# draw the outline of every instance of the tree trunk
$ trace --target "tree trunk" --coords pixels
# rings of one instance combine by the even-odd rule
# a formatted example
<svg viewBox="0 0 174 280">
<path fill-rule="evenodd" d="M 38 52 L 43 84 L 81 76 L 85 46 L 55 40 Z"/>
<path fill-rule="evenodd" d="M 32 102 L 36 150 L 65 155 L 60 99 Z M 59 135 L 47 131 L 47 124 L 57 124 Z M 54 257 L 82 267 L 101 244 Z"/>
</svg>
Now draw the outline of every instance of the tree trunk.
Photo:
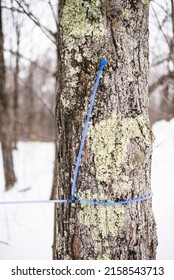
<svg viewBox="0 0 174 280">
<path fill-rule="evenodd" d="M 2 21 L 2 17 L 1 0 L 0 2 L 0 137 L 2 153 L 3 157 L 3 161 L 5 180 L 5 186 L 6 190 L 10 189 L 14 184 L 16 180 L 15 177 L 13 165 L 12 150 L 12 126 L 10 120 L 10 114 L 8 106 L 8 99 L 5 90 L 5 82 L 6 78 L 5 67 L 3 52 L 3 38 Z"/>
<path fill-rule="evenodd" d="M 59 47 L 58 76 L 56 108 L 57 130 L 57 155 L 58 159 L 57 174 L 58 199 L 71 198 L 71 189 L 76 160 L 91 94 L 99 65 L 99 61 L 103 58 L 107 59 L 107 64 L 102 75 L 86 140 L 77 182 L 77 199 L 82 199 L 102 201 L 113 201 L 126 200 L 146 196 L 151 193 L 150 180 L 152 147 L 153 137 L 149 126 L 148 113 L 148 5 L 143 1 L 107 0 L 103 1 L 97 0 L 59 0 L 59 34 L 58 43 Z M 72 204 L 58 204 L 56 216 L 56 242 L 55 259 L 127 259 L 155 259 L 157 242 L 156 227 L 152 210 L 152 200 L 147 200 L 123 205 L 108 206 L 102 205 Z"/>
<path fill-rule="evenodd" d="M 19 106 L 18 102 L 19 96 L 19 83 L 18 79 L 19 73 L 19 60 L 20 42 L 20 27 L 18 23 L 19 22 L 14 23 L 15 25 L 16 37 L 17 51 L 15 59 L 16 61 L 15 60 L 16 66 L 15 64 L 14 82 L 14 96 L 13 100 L 14 100 L 13 104 L 14 108 L 14 146 L 16 150 L 17 148 L 17 143 L 19 139 Z"/>
</svg>

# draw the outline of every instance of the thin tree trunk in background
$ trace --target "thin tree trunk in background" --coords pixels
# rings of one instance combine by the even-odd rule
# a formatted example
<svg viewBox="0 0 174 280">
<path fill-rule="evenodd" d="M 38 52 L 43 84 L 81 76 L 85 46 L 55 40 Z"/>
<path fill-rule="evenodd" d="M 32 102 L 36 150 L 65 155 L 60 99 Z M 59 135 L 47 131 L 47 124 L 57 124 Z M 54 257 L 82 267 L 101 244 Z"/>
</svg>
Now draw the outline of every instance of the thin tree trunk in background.
<svg viewBox="0 0 174 280">
<path fill-rule="evenodd" d="M 152 144 L 153 139 L 149 125 L 148 110 L 148 6 L 139 1 L 109 0 L 105 1 L 95 0 L 88 1 L 84 0 L 60 0 L 59 4 L 58 75 L 56 109 L 57 131 L 57 177 L 58 199 L 64 199 L 71 198 L 71 188 L 76 160 L 91 94 L 99 65 L 100 59 L 105 58 L 107 62 L 98 91 L 82 158 L 77 184 L 76 199 L 82 199 L 102 201 L 113 201 L 124 200 L 147 196 L 151 193 L 150 181 Z M 68 204 L 57 204 L 56 219 L 56 248 L 54 254 L 55 259 L 140 259 L 155 259 L 157 242 L 156 227 L 152 210 L 152 204 L 151 200 L 124 205 L 108 206 L 102 205 Z"/>
<path fill-rule="evenodd" d="M 34 125 L 34 117 L 35 101 L 34 96 L 33 79 L 33 74 L 32 67 L 31 65 L 29 72 L 30 70 L 28 80 L 28 102 L 27 106 L 28 120 L 27 119 L 28 126 L 30 133 L 32 133 Z"/>
<path fill-rule="evenodd" d="M 16 63 L 14 77 L 14 145 L 16 150 L 17 148 L 17 144 L 19 137 L 19 123 L 18 125 L 19 119 L 19 104 L 18 106 L 19 86 L 18 78 L 19 72 L 19 54 L 20 48 L 19 50 L 20 44 L 20 28 L 17 22 L 15 27 L 16 31 L 17 43 L 16 60 Z"/>
<path fill-rule="evenodd" d="M 5 83 L 6 79 L 5 66 L 3 52 L 3 38 L 2 17 L 1 0 L 0 3 L 0 137 L 3 160 L 3 163 L 5 179 L 5 186 L 6 190 L 10 189 L 14 184 L 16 180 L 15 177 L 13 165 L 12 150 L 12 127 L 10 121 L 10 114 L 8 106 L 8 101 L 7 96 L 5 90 Z"/>
</svg>

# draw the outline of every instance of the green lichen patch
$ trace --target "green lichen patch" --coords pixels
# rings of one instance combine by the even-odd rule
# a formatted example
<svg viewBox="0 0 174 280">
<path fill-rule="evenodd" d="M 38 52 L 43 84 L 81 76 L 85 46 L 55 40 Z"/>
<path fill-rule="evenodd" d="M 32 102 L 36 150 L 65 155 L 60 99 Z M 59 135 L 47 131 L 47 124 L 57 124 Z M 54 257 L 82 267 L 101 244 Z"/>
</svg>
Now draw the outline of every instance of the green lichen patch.
<svg viewBox="0 0 174 280">
<path fill-rule="evenodd" d="M 61 234 L 58 233 L 57 238 L 56 236 L 56 241 L 57 247 L 60 251 L 61 250 L 63 245 L 63 240 Z"/>
<path fill-rule="evenodd" d="M 65 255 L 64 258 L 64 260 L 72 260 L 72 259 L 69 255 Z"/>
<path fill-rule="evenodd" d="M 62 39 L 64 46 L 64 50 L 61 58 L 64 62 L 67 70 L 64 74 L 64 78 L 66 82 L 67 86 L 66 92 L 63 92 L 62 103 L 65 107 L 71 106 L 73 97 L 74 97 L 76 92 L 79 79 L 79 74 L 81 70 L 81 63 L 83 60 L 86 39 L 87 35 L 92 38 L 93 42 L 98 41 L 100 37 L 106 34 L 106 30 L 104 26 L 103 18 L 101 10 L 101 0 L 93 0 L 89 1 L 81 0 L 67 0 L 63 8 L 60 22 L 60 26 Z M 71 100 L 67 102 L 65 100 Z M 70 94 L 70 89 L 71 91 L 71 97 Z M 74 60 L 76 63 L 74 64 Z"/>
<path fill-rule="evenodd" d="M 98 37 L 104 35 L 105 33 L 105 29 L 103 23 L 102 15 L 100 7 L 101 5 L 100 0 L 92 0 L 89 2 L 82 0 L 67 0 L 63 9 L 63 13 L 61 23 L 61 27 L 62 25 L 64 35 L 63 35 L 67 45 L 72 44 L 72 42 L 69 42 L 69 38 L 81 38 L 85 36 L 94 36 Z M 87 16 L 88 13 L 88 18 Z M 91 20 L 94 19 L 93 21 Z"/>
<path fill-rule="evenodd" d="M 149 4 L 149 0 L 141 0 L 142 3 L 146 5 Z"/>
<path fill-rule="evenodd" d="M 132 181 L 129 180 L 128 182 L 116 182 L 112 184 L 112 186 L 113 192 L 114 190 L 117 195 L 117 197 L 119 197 L 124 193 L 122 192 L 128 191 L 130 190 L 132 185 Z"/>
<path fill-rule="evenodd" d="M 124 19 L 127 20 L 129 20 L 130 16 L 131 18 L 131 13 L 129 9 L 124 9 L 122 14 Z"/>
<path fill-rule="evenodd" d="M 152 138 L 149 127 L 147 125 L 143 116 L 139 116 L 136 118 L 127 118 L 119 120 L 116 113 L 112 113 L 110 118 L 101 121 L 97 123 L 93 126 L 91 125 L 89 130 L 88 137 L 90 137 L 92 145 L 92 150 L 94 154 L 94 160 L 96 171 L 96 177 L 100 182 L 111 183 L 114 181 L 117 182 L 117 178 L 120 173 L 120 166 L 126 162 L 128 158 L 128 147 L 132 139 L 138 138 L 145 146 L 151 146 Z M 122 183 L 122 187 L 125 188 L 127 184 L 124 179 L 119 176 L 119 178 L 123 184 Z"/>
<path fill-rule="evenodd" d="M 91 236 L 93 240 L 94 241 L 95 241 L 99 240 L 99 236 L 103 236 L 101 237 L 104 238 L 108 236 L 113 236 L 111 237 L 117 236 L 119 230 L 123 227 L 124 223 L 124 215 L 125 211 L 123 205 L 108 206 L 98 205 L 83 205 L 81 210 L 79 211 L 78 218 L 80 223 L 88 228 L 91 228 Z"/>
<path fill-rule="evenodd" d="M 73 76 L 80 72 L 80 68 L 78 67 L 71 67 L 70 66 L 69 71 L 70 76 Z"/>
<path fill-rule="evenodd" d="M 99 256 L 98 255 L 97 260 L 109 260 L 110 259 L 108 255 L 107 254 L 103 254 L 105 255 Z"/>
<path fill-rule="evenodd" d="M 67 99 L 62 95 L 61 94 L 61 99 L 62 105 L 66 108 L 68 108 L 70 105 L 70 103 L 68 99 Z"/>
<path fill-rule="evenodd" d="M 81 61 L 82 63 L 83 58 L 82 60 L 82 55 L 81 54 L 76 52 L 75 55 L 75 60 L 80 63 Z"/>
</svg>

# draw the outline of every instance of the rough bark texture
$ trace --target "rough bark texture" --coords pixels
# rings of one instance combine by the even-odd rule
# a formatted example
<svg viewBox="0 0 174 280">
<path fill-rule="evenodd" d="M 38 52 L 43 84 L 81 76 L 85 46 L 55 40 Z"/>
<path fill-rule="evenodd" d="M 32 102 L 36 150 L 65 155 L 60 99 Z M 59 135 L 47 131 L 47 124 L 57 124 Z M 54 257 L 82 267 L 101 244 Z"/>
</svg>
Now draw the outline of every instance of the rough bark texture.
<svg viewBox="0 0 174 280">
<path fill-rule="evenodd" d="M 53 184 L 52 187 L 52 191 L 50 196 L 50 200 L 54 200 L 57 199 L 57 152 L 55 152 L 55 156 L 54 169 Z M 56 247 L 56 233 L 57 235 L 56 228 L 57 228 L 56 223 L 56 214 L 57 208 L 55 204 L 54 207 L 54 222 L 53 237 L 52 254 L 54 260 L 54 258 Z"/>
<path fill-rule="evenodd" d="M 71 189 L 75 164 L 88 107 L 100 59 L 105 58 L 108 62 L 103 74 L 98 91 L 79 172 L 76 198 L 81 199 L 108 201 L 114 201 L 123 200 L 146 196 L 151 193 L 150 179 L 152 144 L 153 138 L 149 127 L 148 112 L 148 86 L 147 82 L 148 68 L 148 5 L 139 0 L 114 0 L 110 1 L 90 0 L 60 0 L 59 5 L 59 54 L 56 110 L 57 124 L 57 153 L 58 160 L 57 169 L 58 199 L 71 198 Z M 56 223 L 57 221 L 55 259 L 154 259 L 157 245 L 156 228 L 151 206 L 151 200 L 135 203 L 122 206 L 82 205 L 76 204 L 58 204 L 57 208 Z"/>
<path fill-rule="evenodd" d="M 3 163 L 5 179 L 5 184 L 6 190 L 10 189 L 16 181 L 14 171 L 13 164 L 11 140 L 12 140 L 12 126 L 10 122 L 10 114 L 8 106 L 8 101 L 5 89 L 5 82 L 6 78 L 5 67 L 3 52 L 3 38 L 2 21 L 2 17 L 1 0 L 0 2 L 0 138 L 2 151 L 3 159 Z"/>
</svg>

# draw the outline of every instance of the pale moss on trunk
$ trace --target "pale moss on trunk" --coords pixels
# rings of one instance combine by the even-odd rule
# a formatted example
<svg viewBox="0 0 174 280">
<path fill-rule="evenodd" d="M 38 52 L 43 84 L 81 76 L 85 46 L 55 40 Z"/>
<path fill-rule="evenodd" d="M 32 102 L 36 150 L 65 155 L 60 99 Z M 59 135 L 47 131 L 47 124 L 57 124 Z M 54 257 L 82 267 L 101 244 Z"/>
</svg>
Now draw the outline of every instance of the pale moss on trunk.
<svg viewBox="0 0 174 280">
<path fill-rule="evenodd" d="M 65 5 L 63 9 L 63 13 L 61 23 L 64 33 L 64 38 L 63 38 L 67 45 L 68 46 L 70 42 L 70 40 L 72 45 L 72 40 L 69 39 L 71 38 L 81 38 L 87 36 L 92 36 L 96 37 L 96 38 L 105 34 L 105 29 L 103 24 L 103 20 L 101 10 L 101 1 L 99 0 L 92 0 L 90 3 L 86 1 L 82 0 L 68 0 Z M 91 21 L 86 17 L 87 13 L 91 17 Z M 92 22 L 92 19 L 95 19 L 95 22 Z"/>
<path fill-rule="evenodd" d="M 94 246 L 94 254 L 98 255 L 97 259 L 110 259 L 111 251 L 111 250 L 110 246 L 108 242 L 108 238 L 115 238 L 123 228 L 125 224 L 125 210 L 123 205 L 108 206 L 100 205 L 82 205 L 82 207 L 78 214 L 78 219 L 80 223 L 84 230 L 84 228 L 90 229 L 90 237 L 92 238 Z M 99 253 L 101 250 L 100 246 L 103 246 L 103 251 L 100 255 Z"/>
<path fill-rule="evenodd" d="M 88 205 L 88 204 L 82 206 L 82 210 L 80 210 L 78 216 L 80 223 L 81 224 L 93 229 L 91 233 L 92 239 L 97 241 L 99 238 L 99 231 L 102 236 L 103 239 L 109 235 L 112 236 L 116 236 L 118 232 L 118 231 L 124 224 L 124 213 L 125 213 L 123 205 L 108 206 L 102 205 Z"/>
<path fill-rule="evenodd" d="M 94 159 L 96 171 L 96 176 L 97 180 L 107 183 L 114 182 L 119 174 L 119 180 L 123 181 L 119 186 L 118 181 L 111 186 L 117 191 L 122 188 L 123 190 L 131 187 L 130 183 L 124 176 L 120 175 L 120 166 L 126 162 L 129 155 L 128 147 L 132 140 L 136 138 L 140 142 L 147 147 L 151 146 L 152 140 L 152 136 L 150 128 L 147 125 L 145 120 L 143 116 L 141 115 L 135 118 L 125 118 L 121 120 L 117 117 L 116 113 L 112 113 L 110 118 L 101 121 L 97 123 L 93 126 L 91 125 L 89 129 L 88 138 L 91 139 L 92 145 L 92 150 L 94 154 Z M 132 162 L 132 169 L 135 166 L 135 162 Z"/>
<path fill-rule="evenodd" d="M 131 16 L 131 11 L 128 9 L 124 9 L 122 14 L 124 19 L 126 20 L 130 20 L 129 19 Z"/>
<path fill-rule="evenodd" d="M 149 0 L 141 0 L 142 3 L 146 5 L 150 4 L 149 3 Z"/>
<path fill-rule="evenodd" d="M 80 71 L 80 64 L 83 60 L 83 56 L 86 56 L 80 52 L 80 46 L 85 43 L 85 36 L 93 36 L 93 40 L 96 41 L 102 36 L 106 35 L 106 30 L 104 26 L 102 14 L 101 9 L 101 0 L 92 0 L 90 3 L 86 1 L 82 0 L 68 0 L 65 4 L 63 9 L 61 18 L 60 25 L 62 32 L 62 38 L 64 45 L 64 55 L 63 59 L 67 68 L 65 75 L 67 81 L 70 88 L 67 89 L 67 93 L 64 92 L 64 94 L 61 98 L 64 107 L 70 107 L 71 102 L 64 102 L 68 99 L 67 95 L 68 93 L 72 97 L 76 91 L 78 82 L 78 75 Z M 72 60 L 76 60 L 77 64 L 75 67 L 71 64 Z"/>
<path fill-rule="evenodd" d="M 142 145 L 148 149 L 151 148 L 152 138 L 151 132 L 142 114 L 135 118 L 129 118 L 119 119 L 116 113 L 114 111 L 109 118 L 97 122 L 94 126 L 90 125 L 87 142 L 92 144 L 91 148 L 94 155 L 94 161 L 96 173 L 96 179 L 101 182 L 96 191 L 90 189 L 78 191 L 78 199 L 101 201 L 111 201 L 110 195 L 116 199 L 123 196 L 124 191 L 128 192 L 131 190 L 133 182 L 129 179 L 131 178 L 122 173 L 120 167 L 126 163 L 133 169 L 136 167 L 134 161 L 131 166 L 132 157 L 129 158 L 129 145 L 136 139 Z M 82 205 L 78 214 L 78 220 L 81 226 L 90 229 L 90 235 L 96 247 L 93 251 L 99 252 L 100 238 L 105 241 L 111 238 L 115 238 L 124 229 L 125 225 L 126 217 L 125 205 L 106 206 L 102 205 Z M 104 246 L 105 252 L 98 256 L 98 259 L 110 259 L 110 250 L 109 246 Z M 103 182 L 111 186 L 111 192 L 104 192 L 102 182 Z M 136 149 L 135 154 L 138 153 Z"/>
<path fill-rule="evenodd" d="M 57 247 L 58 247 L 60 251 L 64 250 L 65 246 L 66 246 L 65 241 L 64 237 L 63 239 L 62 236 L 59 234 L 58 233 L 56 240 Z M 64 255 L 64 260 L 71 260 L 72 258 L 67 254 Z M 66 236 L 66 232 L 64 232 L 65 238 Z"/>
</svg>

